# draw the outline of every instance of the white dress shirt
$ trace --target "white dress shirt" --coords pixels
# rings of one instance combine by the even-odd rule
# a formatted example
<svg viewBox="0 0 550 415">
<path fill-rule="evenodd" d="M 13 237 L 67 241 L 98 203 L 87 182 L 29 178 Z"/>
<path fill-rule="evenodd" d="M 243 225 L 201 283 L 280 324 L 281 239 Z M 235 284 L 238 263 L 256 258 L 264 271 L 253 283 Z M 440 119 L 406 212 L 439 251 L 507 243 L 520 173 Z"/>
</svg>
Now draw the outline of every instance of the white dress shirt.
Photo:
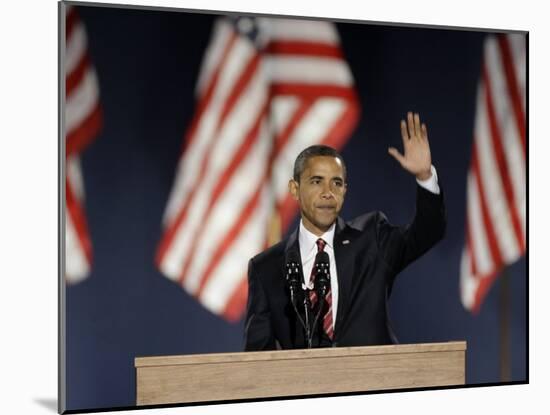
<svg viewBox="0 0 550 415">
<path fill-rule="evenodd" d="M 333 245 L 335 230 L 335 223 L 320 238 L 305 228 L 301 219 L 299 227 L 299 242 L 302 267 L 305 285 L 303 288 L 313 289 L 310 279 L 313 266 L 318 249 L 316 243 L 319 238 L 323 239 L 326 243 L 324 250 L 329 255 L 330 265 L 330 276 L 332 303 L 333 325 L 336 321 L 338 305 L 338 279 Z M 437 173 L 435 168 L 432 164 L 431 169 L 432 176 L 428 179 L 423 181 L 417 179 L 417 183 L 422 187 L 435 194 L 440 194 L 440 189 L 438 184 Z"/>
<path fill-rule="evenodd" d="M 336 265 L 334 254 L 334 247 L 333 243 L 335 230 L 335 223 L 333 223 L 329 230 L 319 237 L 314 234 L 305 228 L 302 221 L 300 221 L 299 234 L 299 242 L 302 265 L 303 274 L 306 288 L 313 289 L 313 285 L 310 280 L 312 270 L 318 250 L 316 242 L 319 238 L 323 239 L 326 243 L 324 250 L 329 256 L 330 266 L 330 276 L 332 299 L 332 306 L 333 322 L 335 322 L 336 318 L 338 295 L 338 287 Z"/>
</svg>

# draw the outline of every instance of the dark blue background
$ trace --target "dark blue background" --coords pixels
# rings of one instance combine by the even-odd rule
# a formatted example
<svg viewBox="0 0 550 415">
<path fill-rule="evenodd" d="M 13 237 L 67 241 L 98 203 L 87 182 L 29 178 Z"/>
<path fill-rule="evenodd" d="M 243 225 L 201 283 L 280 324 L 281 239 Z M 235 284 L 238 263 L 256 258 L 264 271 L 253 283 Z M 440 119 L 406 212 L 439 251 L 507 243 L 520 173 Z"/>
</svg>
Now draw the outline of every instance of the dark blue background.
<svg viewBox="0 0 550 415">
<path fill-rule="evenodd" d="M 178 286 L 161 275 L 154 266 L 154 256 L 161 234 L 161 220 L 172 182 L 184 134 L 194 110 L 193 93 L 203 52 L 208 42 L 214 16 L 173 12 L 147 11 L 79 6 L 79 12 L 88 30 L 90 54 L 98 72 L 105 125 L 98 139 L 83 153 L 82 161 L 86 194 L 86 207 L 94 252 L 93 274 L 83 282 L 67 288 L 67 409 L 76 409 L 135 405 L 135 374 L 132 362 L 135 356 L 240 351 L 243 345 L 243 323 L 230 324 L 206 311 Z M 414 213 L 415 182 L 386 152 L 389 144 L 401 148 L 399 122 L 408 109 L 419 112 L 428 125 L 433 160 L 445 190 L 449 224 L 446 239 L 399 276 L 391 298 L 391 315 L 400 343 L 467 340 L 467 384 L 499 382 L 499 328 L 498 295 L 500 279 L 493 287 L 476 317 L 464 310 L 459 299 L 459 262 L 464 240 L 466 174 L 470 157 L 476 93 L 484 34 L 475 32 L 383 27 L 347 23 L 338 25 L 344 51 L 354 75 L 362 106 L 361 121 L 342 152 L 349 170 L 349 190 L 342 217 L 349 219 L 369 210 L 383 210 L 393 223 L 406 223 Z M 526 380 L 526 262 L 524 258 L 510 268 L 512 380 Z"/>
</svg>

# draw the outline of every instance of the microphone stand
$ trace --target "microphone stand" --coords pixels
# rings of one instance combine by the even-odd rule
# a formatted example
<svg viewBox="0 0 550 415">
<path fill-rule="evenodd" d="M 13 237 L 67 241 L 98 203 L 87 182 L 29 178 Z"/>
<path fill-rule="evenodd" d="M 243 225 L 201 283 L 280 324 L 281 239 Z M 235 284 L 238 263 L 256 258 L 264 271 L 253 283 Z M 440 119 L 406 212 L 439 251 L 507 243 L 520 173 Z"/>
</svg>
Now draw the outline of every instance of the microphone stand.
<svg viewBox="0 0 550 415">
<path fill-rule="evenodd" d="M 328 256 L 324 253 L 327 257 L 327 261 L 318 262 L 313 266 L 317 266 L 317 277 L 315 281 L 315 286 L 317 294 L 318 300 L 318 310 L 315 317 L 308 342 L 311 346 L 312 342 L 312 338 L 317 326 L 319 318 L 323 310 L 325 302 L 325 298 L 329 288 L 330 282 Z"/>
<path fill-rule="evenodd" d="M 309 310 L 311 309 L 311 305 L 309 295 L 309 290 L 305 291 L 304 299 L 305 321 L 305 331 L 307 342 L 307 348 L 311 349 L 312 347 L 312 331 L 310 330 L 309 315 Z"/>
<path fill-rule="evenodd" d="M 314 320 L 311 332 L 311 336 L 310 343 L 312 343 L 312 339 L 313 335 L 314 334 L 317 327 L 318 321 L 323 309 L 325 300 L 323 296 L 318 302 L 319 306 L 319 308 L 317 312 Z"/>
<path fill-rule="evenodd" d="M 293 260 L 287 261 L 287 273 L 286 278 L 289 286 L 291 301 L 291 303 L 297 317 L 305 332 L 307 343 L 307 347 L 311 349 L 309 314 L 309 310 L 310 306 L 308 293 L 306 289 L 304 297 L 305 323 L 298 310 L 297 303 L 297 291 L 300 287 L 299 268 L 299 263 L 294 257 Z"/>
</svg>

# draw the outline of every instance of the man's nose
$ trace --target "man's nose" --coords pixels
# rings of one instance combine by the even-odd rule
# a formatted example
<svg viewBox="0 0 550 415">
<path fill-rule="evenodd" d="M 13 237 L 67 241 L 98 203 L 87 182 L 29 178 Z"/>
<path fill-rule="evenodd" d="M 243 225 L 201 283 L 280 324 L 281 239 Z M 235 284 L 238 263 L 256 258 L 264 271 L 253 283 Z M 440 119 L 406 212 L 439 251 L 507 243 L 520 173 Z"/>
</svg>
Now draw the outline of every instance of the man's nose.
<svg viewBox="0 0 550 415">
<path fill-rule="evenodd" d="M 326 185 L 325 187 L 324 185 L 322 192 L 321 197 L 325 199 L 329 199 L 334 197 L 334 196 L 330 188 L 330 186 Z"/>
</svg>

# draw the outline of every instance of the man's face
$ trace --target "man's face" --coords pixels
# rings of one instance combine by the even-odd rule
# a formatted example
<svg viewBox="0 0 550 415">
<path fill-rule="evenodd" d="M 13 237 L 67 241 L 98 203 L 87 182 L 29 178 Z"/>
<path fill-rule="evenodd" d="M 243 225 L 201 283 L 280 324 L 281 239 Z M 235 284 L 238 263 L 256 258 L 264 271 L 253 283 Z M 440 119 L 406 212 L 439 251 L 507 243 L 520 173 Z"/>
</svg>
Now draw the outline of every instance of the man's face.
<svg viewBox="0 0 550 415">
<path fill-rule="evenodd" d="M 300 205 L 302 221 L 306 229 L 318 236 L 320 236 L 329 229 L 336 219 L 343 205 L 346 189 L 346 184 L 344 179 L 343 168 L 341 162 L 338 158 L 330 156 L 315 156 L 308 159 L 306 163 L 305 168 L 301 175 L 299 183 L 294 180 L 290 180 L 289 185 L 290 192 Z"/>
</svg>

